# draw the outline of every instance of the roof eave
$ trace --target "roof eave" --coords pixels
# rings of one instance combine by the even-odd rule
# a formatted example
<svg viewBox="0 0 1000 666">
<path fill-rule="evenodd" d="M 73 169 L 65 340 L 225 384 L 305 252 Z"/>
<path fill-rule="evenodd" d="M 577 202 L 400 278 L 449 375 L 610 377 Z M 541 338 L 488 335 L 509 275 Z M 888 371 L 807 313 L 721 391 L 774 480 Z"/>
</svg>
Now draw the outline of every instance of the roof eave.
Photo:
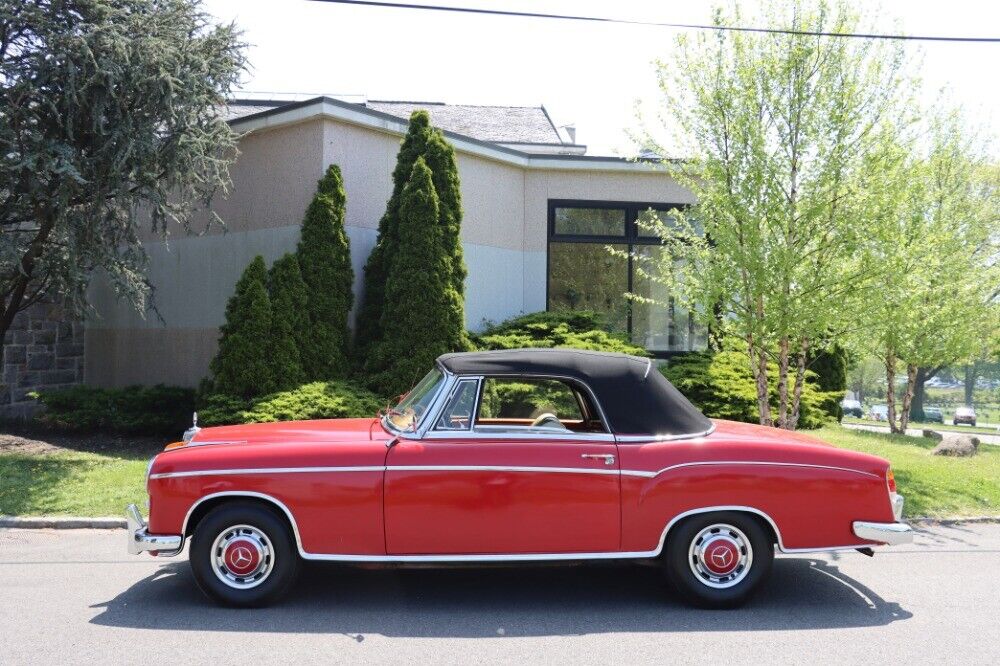
<svg viewBox="0 0 1000 666">
<path fill-rule="evenodd" d="M 267 130 L 325 117 L 374 130 L 401 136 L 405 135 L 409 121 L 393 115 L 323 96 L 236 118 L 228 121 L 233 129 L 242 133 Z M 550 169 L 608 171 L 630 171 L 649 172 L 662 170 L 662 160 L 631 160 L 626 158 L 578 155 L 537 155 L 498 144 L 479 140 L 472 137 L 447 130 L 442 131 L 458 151 L 527 169 Z"/>
</svg>

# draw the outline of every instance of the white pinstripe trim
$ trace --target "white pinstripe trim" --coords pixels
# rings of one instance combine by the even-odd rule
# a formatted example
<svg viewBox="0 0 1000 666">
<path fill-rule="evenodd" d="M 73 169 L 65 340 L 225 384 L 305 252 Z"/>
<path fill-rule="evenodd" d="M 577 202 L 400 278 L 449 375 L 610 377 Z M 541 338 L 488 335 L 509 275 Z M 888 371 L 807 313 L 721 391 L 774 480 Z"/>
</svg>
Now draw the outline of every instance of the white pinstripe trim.
<svg viewBox="0 0 1000 666">
<path fill-rule="evenodd" d="M 228 469 L 198 470 L 160 473 L 150 475 L 149 479 L 177 478 L 199 476 L 232 475 L 267 474 L 314 473 L 361 472 L 380 472 L 385 470 L 384 466 L 359 466 L 357 467 L 304 467 L 270 468 Z"/>
<path fill-rule="evenodd" d="M 622 470 L 622 475 L 649 478 L 653 478 L 661 474 L 680 468 L 699 466 L 719 466 L 742 465 L 769 466 L 794 467 L 836 470 L 870 476 L 874 478 L 880 478 L 878 475 L 855 469 L 833 466 L 810 464 L 767 461 L 699 461 L 672 465 L 655 472 L 628 470 Z"/>
<path fill-rule="evenodd" d="M 700 461 L 672 465 L 657 471 L 531 466 L 430 465 L 402 466 L 312 467 L 266 468 L 199 470 L 153 474 L 148 478 L 155 479 L 224 475 L 317 473 L 336 473 L 402 471 L 485 471 L 531 473 L 552 473 L 614 475 L 648 478 L 654 478 L 662 474 L 681 468 L 703 466 L 724 466 L 743 465 L 793 467 L 835 470 L 879 478 L 877 475 L 864 471 L 843 467 L 797 463 L 762 461 Z"/>
</svg>

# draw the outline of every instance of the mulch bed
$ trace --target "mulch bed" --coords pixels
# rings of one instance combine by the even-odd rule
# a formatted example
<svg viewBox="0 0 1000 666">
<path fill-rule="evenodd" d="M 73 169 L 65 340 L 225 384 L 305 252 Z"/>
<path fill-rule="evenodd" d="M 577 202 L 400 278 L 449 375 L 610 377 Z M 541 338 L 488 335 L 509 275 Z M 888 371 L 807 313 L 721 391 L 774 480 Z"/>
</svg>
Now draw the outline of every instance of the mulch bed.
<svg viewBox="0 0 1000 666">
<path fill-rule="evenodd" d="M 6 426 L 0 426 L 0 454 L 11 453 L 30 455 L 45 455 L 58 452 L 70 451 L 106 454 L 131 454 L 151 456 L 160 451 L 170 441 L 169 437 L 159 436 L 122 435 L 95 433 L 67 433 L 42 430 L 35 428 L 22 428 Z"/>
</svg>

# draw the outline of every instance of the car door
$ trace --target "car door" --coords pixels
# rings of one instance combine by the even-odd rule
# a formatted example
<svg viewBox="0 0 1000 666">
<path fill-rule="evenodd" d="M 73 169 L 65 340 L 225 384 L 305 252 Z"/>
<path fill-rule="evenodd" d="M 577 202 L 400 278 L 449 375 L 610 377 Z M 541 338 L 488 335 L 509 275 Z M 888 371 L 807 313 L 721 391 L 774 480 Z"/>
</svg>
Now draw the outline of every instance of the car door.
<svg viewBox="0 0 1000 666">
<path fill-rule="evenodd" d="M 620 484 L 617 448 L 613 437 L 588 414 L 573 413 L 567 396 L 580 399 L 574 388 L 559 382 L 540 387 L 513 387 L 511 379 L 463 378 L 456 382 L 439 417 L 421 439 L 400 438 L 388 453 L 384 489 L 384 510 L 387 553 L 391 555 L 546 554 L 613 552 L 620 547 Z M 531 426 L 533 419 L 511 411 L 561 410 L 559 427 L 550 418 L 547 426 Z"/>
</svg>

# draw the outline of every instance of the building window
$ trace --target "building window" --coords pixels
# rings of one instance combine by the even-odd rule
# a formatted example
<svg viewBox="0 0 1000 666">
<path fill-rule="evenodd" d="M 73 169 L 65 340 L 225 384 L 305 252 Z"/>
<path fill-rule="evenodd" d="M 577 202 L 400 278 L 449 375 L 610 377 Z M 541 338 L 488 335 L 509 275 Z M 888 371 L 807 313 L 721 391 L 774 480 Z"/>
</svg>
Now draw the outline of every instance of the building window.
<svg viewBox="0 0 1000 666">
<path fill-rule="evenodd" d="M 631 254 L 651 256 L 663 251 L 660 241 L 640 228 L 637 222 L 654 210 L 668 225 L 667 212 L 682 205 L 671 203 L 654 203 L 550 200 L 548 210 L 548 263 L 547 306 L 549 310 L 594 310 L 604 313 L 613 329 L 626 334 L 632 342 L 659 356 L 706 349 L 707 338 L 703 327 L 696 324 L 690 312 L 663 292 L 663 286 L 644 277 L 634 270 L 633 258 L 620 258 L 607 251 L 608 244 Z M 626 291 L 656 299 L 666 306 L 633 302 L 624 297 Z"/>
</svg>

